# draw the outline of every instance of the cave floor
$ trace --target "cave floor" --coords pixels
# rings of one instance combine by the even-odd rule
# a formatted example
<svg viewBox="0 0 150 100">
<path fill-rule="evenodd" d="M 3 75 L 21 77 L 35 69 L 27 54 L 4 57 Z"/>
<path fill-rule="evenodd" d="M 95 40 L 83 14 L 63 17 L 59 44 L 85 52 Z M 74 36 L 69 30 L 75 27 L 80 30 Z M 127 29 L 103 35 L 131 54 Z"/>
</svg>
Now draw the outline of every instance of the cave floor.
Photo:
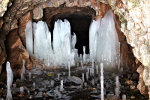
<svg viewBox="0 0 150 100">
<path fill-rule="evenodd" d="M 86 75 L 87 69 L 92 68 L 88 66 L 83 66 L 85 67 L 71 67 L 71 76 L 72 77 L 68 78 L 68 69 L 66 68 L 55 69 L 47 70 L 40 68 L 32 69 L 31 71 L 26 71 L 26 73 L 24 76 L 24 80 L 20 80 L 20 78 L 15 79 L 13 83 L 12 90 L 12 95 L 14 100 L 25 100 L 29 99 L 36 100 L 43 100 L 41 99 L 48 100 L 54 99 L 77 100 L 96 100 L 100 99 L 100 71 L 96 72 L 96 68 L 94 74 L 89 75 L 89 77 L 87 80 Z M 104 85 L 105 89 L 104 92 L 105 96 L 105 100 L 121 100 L 123 94 L 125 94 L 127 98 L 127 100 L 148 100 L 148 96 L 144 96 L 140 94 L 139 90 L 136 87 L 138 83 L 138 75 L 137 73 L 133 73 L 126 70 L 118 72 L 109 72 L 105 71 L 104 74 Z M 1 81 L 0 84 L 0 100 L 3 98 L 6 98 L 7 91 L 6 84 L 5 82 Z M 115 96 L 115 78 L 118 74 L 121 86 L 120 87 L 120 97 Z M 63 80 L 63 89 L 64 90 L 60 91 L 60 81 Z M 20 87 L 24 87 L 24 93 L 20 93 Z M 81 80 L 83 80 L 82 75 L 84 72 L 84 82 Z M 29 72 L 31 73 L 31 78 L 29 78 Z M 76 76 L 73 80 L 72 76 Z"/>
</svg>

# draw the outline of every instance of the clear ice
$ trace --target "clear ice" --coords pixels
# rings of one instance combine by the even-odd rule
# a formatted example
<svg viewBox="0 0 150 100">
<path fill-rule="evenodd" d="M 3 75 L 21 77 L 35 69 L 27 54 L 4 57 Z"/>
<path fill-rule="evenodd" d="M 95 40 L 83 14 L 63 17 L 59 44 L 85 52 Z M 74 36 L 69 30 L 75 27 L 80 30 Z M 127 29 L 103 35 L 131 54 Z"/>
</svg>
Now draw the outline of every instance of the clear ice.
<svg viewBox="0 0 150 100">
<path fill-rule="evenodd" d="M 10 63 L 8 60 L 6 64 L 7 78 L 7 93 L 6 100 L 12 100 L 11 88 L 13 81 L 13 73 L 11 68 Z"/>
<path fill-rule="evenodd" d="M 33 22 L 29 21 L 26 26 L 25 32 L 26 40 L 26 47 L 30 55 L 34 54 L 33 53 L 33 40 L 32 27 L 32 23 Z"/>
<path fill-rule="evenodd" d="M 63 20 L 57 20 L 55 23 L 53 33 L 53 42 L 52 44 L 51 37 L 51 32 L 50 32 L 46 23 L 42 21 L 40 21 L 36 23 L 34 21 L 33 26 L 31 21 L 30 21 L 27 23 L 25 31 L 26 33 L 26 47 L 30 54 L 32 54 L 33 51 L 34 58 L 35 57 L 40 60 L 45 62 L 44 63 L 48 66 L 67 66 L 68 64 L 68 62 L 70 62 L 70 66 L 75 65 L 75 56 L 77 60 L 78 54 L 77 56 L 77 51 L 75 48 L 76 41 L 76 37 L 75 32 L 72 37 L 71 34 L 71 27 L 69 21 L 67 20 L 61 21 Z M 32 27 L 33 29 L 33 37 L 32 34 Z M 52 46 L 53 44 L 53 48 L 52 50 Z M 34 46 L 32 45 L 33 43 L 34 45 Z M 34 44 L 33 42 L 34 39 Z"/>
<path fill-rule="evenodd" d="M 102 19 L 98 19 L 97 21 L 93 21 L 91 24 L 89 33 L 90 51 L 90 56 L 91 60 L 93 59 L 98 62 L 103 62 L 103 63 L 105 67 L 110 67 L 108 68 L 115 66 L 115 65 L 118 66 L 118 62 L 117 64 L 119 58 L 120 50 L 120 42 L 119 44 L 117 33 L 115 27 L 115 23 L 113 17 L 113 12 L 110 10 L 109 10 Z"/>
</svg>

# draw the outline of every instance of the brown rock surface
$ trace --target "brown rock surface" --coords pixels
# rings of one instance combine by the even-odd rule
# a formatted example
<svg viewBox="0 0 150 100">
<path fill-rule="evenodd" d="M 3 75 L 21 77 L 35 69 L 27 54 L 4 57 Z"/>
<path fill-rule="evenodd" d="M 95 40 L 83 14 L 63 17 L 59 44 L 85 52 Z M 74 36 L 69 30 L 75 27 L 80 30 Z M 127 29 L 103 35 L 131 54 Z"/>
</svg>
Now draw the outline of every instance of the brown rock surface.
<svg viewBox="0 0 150 100">
<path fill-rule="evenodd" d="M 22 65 L 23 58 L 24 59 L 27 61 L 29 61 L 29 55 L 27 51 L 24 47 L 21 41 L 19 36 L 18 35 L 18 29 L 14 29 L 16 30 L 11 31 L 7 37 L 7 47 L 8 55 L 7 53 L 8 57 L 8 61 L 10 61 L 12 69 L 13 69 L 15 74 L 18 74 L 20 70 L 18 69 L 21 69 Z"/>
<path fill-rule="evenodd" d="M 26 46 L 25 34 L 25 30 L 27 22 L 30 20 L 32 21 L 32 14 L 33 13 L 29 12 L 27 13 L 23 16 L 20 18 L 19 23 L 19 36 L 20 36 L 24 46 Z"/>
</svg>

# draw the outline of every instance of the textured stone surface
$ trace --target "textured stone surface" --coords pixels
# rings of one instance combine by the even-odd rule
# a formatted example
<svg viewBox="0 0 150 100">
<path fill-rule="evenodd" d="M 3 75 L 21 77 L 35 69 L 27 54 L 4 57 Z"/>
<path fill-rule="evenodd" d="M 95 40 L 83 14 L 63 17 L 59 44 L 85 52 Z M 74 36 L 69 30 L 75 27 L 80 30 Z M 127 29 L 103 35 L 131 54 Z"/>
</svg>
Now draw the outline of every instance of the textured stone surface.
<svg viewBox="0 0 150 100">
<path fill-rule="evenodd" d="M 18 74 L 20 70 L 18 70 L 22 68 L 22 62 L 24 58 L 27 62 L 29 59 L 29 55 L 27 51 L 23 45 L 18 35 L 18 29 L 14 29 L 16 30 L 11 31 L 8 36 L 6 42 L 7 40 L 7 46 L 8 54 L 7 52 L 8 60 L 9 62 L 10 60 L 11 66 L 13 69 L 15 74 Z"/>
<path fill-rule="evenodd" d="M 38 20 L 42 18 L 43 16 L 43 8 L 40 6 L 39 6 L 33 9 L 33 19 Z"/>
<path fill-rule="evenodd" d="M 0 0 L 0 17 L 2 17 L 7 9 L 7 6 L 9 2 L 9 0 Z"/>
<path fill-rule="evenodd" d="M 30 20 L 32 21 L 32 14 L 33 13 L 29 12 L 27 13 L 23 16 L 20 18 L 19 23 L 19 36 L 20 36 L 24 46 L 26 46 L 25 34 L 25 30 L 27 22 Z"/>
</svg>

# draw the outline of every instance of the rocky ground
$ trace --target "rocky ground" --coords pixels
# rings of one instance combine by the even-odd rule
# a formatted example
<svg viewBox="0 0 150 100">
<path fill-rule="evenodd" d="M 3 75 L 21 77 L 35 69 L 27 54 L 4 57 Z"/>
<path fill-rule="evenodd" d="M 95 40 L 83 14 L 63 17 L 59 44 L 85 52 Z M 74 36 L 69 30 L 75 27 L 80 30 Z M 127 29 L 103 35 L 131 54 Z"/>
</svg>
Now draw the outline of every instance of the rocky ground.
<svg viewBox="0 0 150 100">
<path fill-rule="evenodd" d="M 14 79 L 12 90 L 13 99 L 16 100 L 28 100 L 26 99 L 39 100 L 43 99 L 46 100 L 56 99 L 79 100 L 96 100 L 100 99 L 100 68 L 98 68 L 98 71 L 95 69 L 93 74 L 89 72 L 88 77 L 87 79 L 87 76 L 88 70 L 92 68 L 88 66 L 84 66 L 86 67 L 71 67 L 71 75 L 72 76 L 68 77 L 68 70 L 67 68 L 53 69 L 46 69 L 40 68 L 32 69 L 31 71 L 27 71 L 26 69 L 26 73 L 23 80 L 20 79 L 20 77 Z M 127 98 L 127 100 L 148 100 L 148 96 L 141 95 L 139 91 L 136 87 L 138 83 L 138 74 L 136 73 L 131 73 L 127 70 L 123 70 L 125 71 L 119 71 L 112 72 L 104 71 L 104 84 L 105 90 L 104 92 L 105 96 L 105 100 L 122 100 L 122 95 L 125 94 Z M 6 84 L 6 79 L 2 78 L 0 78 L 1 79 L 0 84 L 0 99 L 3 99 L 2 100 L 6 98 L 7 91 Z M 119 75 L 120 87 L 120 94 L 118 98 L 115 94 L 115 86 L 116 88 L 115 77 Z M 60 85 L 62 79 L 63 81 L 63 89 L 60 88 Z M 20 87 L 23 87 L 24 91 L 20 93 Z M 84 75 L 84 80 L 83 77 L 83 73 Z"/>
</svg>

